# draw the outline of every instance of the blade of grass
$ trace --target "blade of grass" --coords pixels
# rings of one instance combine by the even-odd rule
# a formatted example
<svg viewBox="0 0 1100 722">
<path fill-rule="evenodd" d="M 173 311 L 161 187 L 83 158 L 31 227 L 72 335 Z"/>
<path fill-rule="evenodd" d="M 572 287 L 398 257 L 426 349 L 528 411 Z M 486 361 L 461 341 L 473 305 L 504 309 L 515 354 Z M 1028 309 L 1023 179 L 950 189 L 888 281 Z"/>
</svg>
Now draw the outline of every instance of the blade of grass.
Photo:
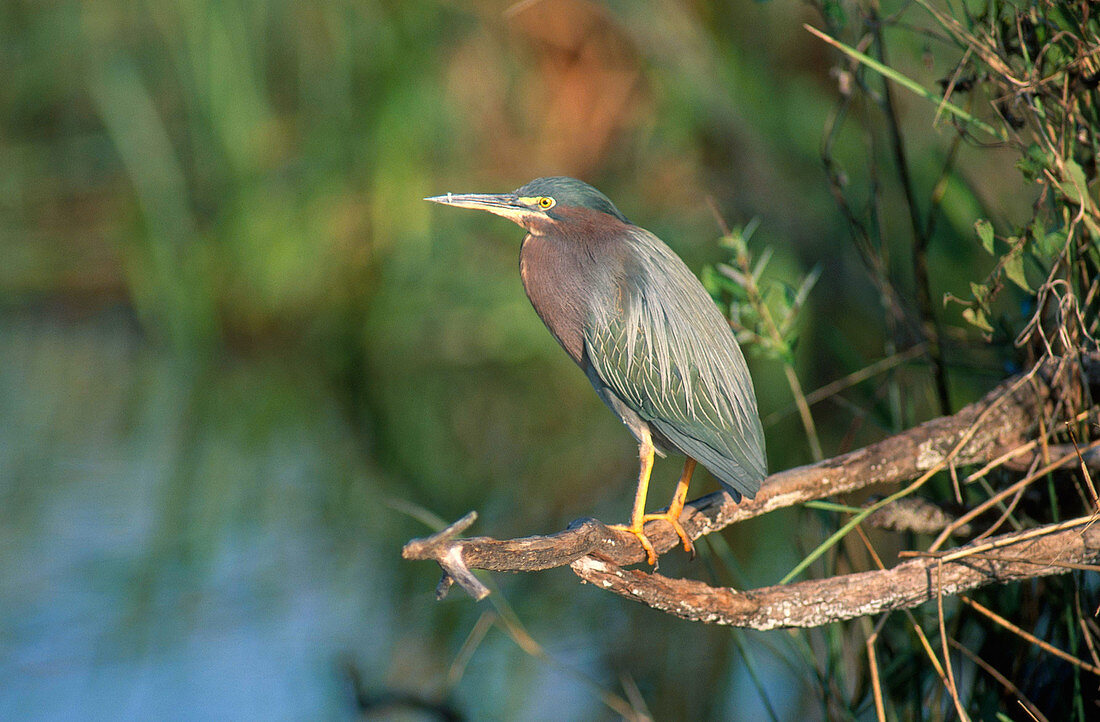
<svg viewBox="0 0 1100 722">
<path fill-rule="evenodd" d="M 867 55 L 833 38 L 808 24 L 803 24 L 804 29 L 872 70 L 892 80 L 921 97 L 929 101 L 989 134 L 1003 141 L 1007 141 L 1007 136 L 1001 131 L 978 119 L 963 109 L 946 100 L 943 96 L 930 91 L 893 69 L 886 66 Z"/>
<path fill-rule="evenodd" d="M 516 613 L 490 578 L 485 578 L 486 584 L 494 590 L 490 600 L 495 610 L 494 614 L 485 613 L 478 620 L 452 665 L 447 677 L 448 688 L 457 682 L 487 630 L 486 626 L 499 625 L 503 630 L 524 653 L 558 668 L 590 687 L 605 705 L 625 719 L 634 720 L 646 720 L 650 718 L 648 714 L 623 698 L 604 688 L 581 672 L 554 658 L 542 646 L 526 629 Z M 417 504 L 398 499 L 390 499 L 385 503 L 391 508 L 420 521 L 436 531 L 446 528 L 447 523 L 431 511 Z"/>
<path fill-rule="evenodd" d="M 499 589 L 495 588 L 489 598 L 498 615 L 497 621 L 514 643 L 530 656 L 541 660 L 566 673 L 587 686 L 606 706 L 625 719 L 641 721 L 651 719 L 644 711 L 636 708 L 627 700 L 605 688 L 582 672 L 552 656 L 528 631 L 514 610 Z"/>
<path fill-rule="evenodd" d="M 947 680 L 946 688 L 952 700 L 960 719 L 969 722 L 969 717 L 959 696 L 948 646 L 949 638 L 947 633 L 943 607 L 942 562 L 937 565 L 936 577 L 937 591 L 936 599 L 937 603 L 937 618 L 944 666 L 946 670 Z"/>
<path fill-rule="evenodd" d="M 750 651 L 741 638 L 742 634 L 741 630 L 732 630 L 734 642 L 745 664 L 746 669 L 770 719 L 776 722 L 780 719 L 771 703 L 766 690 L 756 670 L 756 665 L 755 660 Z"/>
<path fill-rule="evenodd" d="M 923 475 L 910 485 L 895 493 L 861 510 L 822 543 L 812 551 L 784 577 L 779 581 L 780 586 L 788 583 L 822 555 L 826 551 L 834 546 L 868 516 L 884 506 L 908 495 L 928 481 L 934 474 L 940 470 L 938 465 Z"/>
<path fill-rule="evenodd" d="M 447 690 L 453 690 L 463 676 L 466 668 L 475 651 L 480 645 L 488 631 L 493 625 L 497 618 L 496 612 L 486 611 L 480 616 L 453 660 L 446 676 L 445 686 Z"/>
<path fill-rule="evenodd" d="M 807 508 L 844 513 L 859 513 L 863 509 L 859 507 L 854 507 L 837 503 L 819 500 L 804 502 L 803 506 Z"/>
</svg>

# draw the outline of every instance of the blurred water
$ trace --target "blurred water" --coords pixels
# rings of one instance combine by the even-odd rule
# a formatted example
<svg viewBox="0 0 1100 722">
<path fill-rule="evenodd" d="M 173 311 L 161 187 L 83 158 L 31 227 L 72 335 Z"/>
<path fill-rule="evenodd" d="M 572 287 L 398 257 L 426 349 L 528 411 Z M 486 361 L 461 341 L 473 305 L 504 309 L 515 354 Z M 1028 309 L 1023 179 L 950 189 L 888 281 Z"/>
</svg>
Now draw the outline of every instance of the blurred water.
<svg viewBox="0 0 1100 722">
<path fill-rule="evenodd" d="M 75 323 L 11 316 L 0 322 L 0 678 L 0 719 L 338 719 L 356 716 L 356 693 L 376 702 L 410 693 L 426 707 L 379 705 L 373 719 L 438 719 L 441 708 L 472 719 L 614 719 L 600 694 L 620 692 L 623 679 L 637 679 L 650 699 L 671 679 L 707 684 L 700 670 L 711 669 L 719 684 L 689 704 L 714 709 L 750 684 L 743 666 L 699 650 L 729 648 L 728 631 L 691 625 L 578 585 L 568 572 L 498 577 L 497 601 L 516 604 L 515 613 L 552 659 L 532 655 L 496 626 L 488 632 L 459 677 L 448 678 L 450 666 L 478 618 L 493 608 L 458 594 L 442 605 L 431 597 L 432 565 L 399 561 L 400 542 L 425 529 L 386 506 L 390 495 L 416 503 L 416 494 L 390 488 L 350 430 L 344 412 L 302 361 L 273 357 L 181 361 L 141 337 L 125 317 Z M 762 653 L 772 694 L 781 700 L 796 683 Z M 481 523 L 492 531 L 506 522 L 489 516 Z M 663 560 L 672 574 L 686 560 Z"/>
<path fill-rule="evenodd" d="M 351 713 L 352 702 L 340 673 L 341 659 L 350 655 L 367 675 L 380 674 L 392 631 L 391 569 L 380 563 L 368 537 L 351 538 L 350 515 L 331 514 L 335 490 L 369 485 L 331 403 L 321 393 L 272 363 L 194 371 L 139 344 L 123 323 L 76 326 L 7 322 L 0 331 L 0 631 L 0 718 L 104 719 L 135 718 L 314 718 Z M 369 521 L 369 504 L 358 510 Z"/>
</svg>

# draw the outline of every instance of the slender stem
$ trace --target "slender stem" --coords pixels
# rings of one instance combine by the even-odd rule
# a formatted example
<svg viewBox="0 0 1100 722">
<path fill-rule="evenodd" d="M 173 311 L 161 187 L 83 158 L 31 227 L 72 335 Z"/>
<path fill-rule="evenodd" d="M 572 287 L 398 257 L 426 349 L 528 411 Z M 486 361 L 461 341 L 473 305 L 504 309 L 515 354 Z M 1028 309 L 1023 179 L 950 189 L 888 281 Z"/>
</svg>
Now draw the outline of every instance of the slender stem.
<svg viewBox="0 0 1100 722">
<path fill-rule="evenodd" d="M 765 326 L 775 348 L 780 350 L 785 374 L 806 433 L 813 460 L 817 462 L 824 458 L 813 418 L 794 367 L 791 349 L 774 319 L 757 285 L 750 263 L 746 257 L 740 265 L 745 281 L 745 290 L 750 303 L 754 307 Z"/>
<path fill-rule="evenodd" d="M 922 343 L 905 350 L 881 359 L 842 378 L 825 385 L 805 395 L 806 404 L 812 405 L 829 398 L 840 392 L 925 353 L 926 349 Z M 792 405 L 769 414 L 762 422 L 767 427 L 797 408 Z"/>
<path fill-rule="evenodd" d="M 824 458 L 813 418 L 808 404 L 793 366 L 788 363 L 784 363 L 784 371 L 798 409 L 801 420 L 806 432 L 813 460 L 817 462 Z"/>
<path fill-rule="evenodd" d="M 912 253 L 917 301 L 921 322 L 921 329 L 928 345 L 928 352 L 940 406 L 940 414 L 948 414 L 951 408 L 946 375 L 946 370 L 940 346 L 942 331 L 932 303 L 927 258 L 930 236 L 921 220 L 905 147 L 893 98 L 892 87 L 888 78 L 883 77 L 883 105 L 891 140 L 891 145 L 899 178 L 908 208 L 914 240 Z M 885 47 L 881 25 L 878 21 L 877 12 L 872 8 L 872 24 L 877 53 L 881 62 L 886 64 Z"/>
</svg>

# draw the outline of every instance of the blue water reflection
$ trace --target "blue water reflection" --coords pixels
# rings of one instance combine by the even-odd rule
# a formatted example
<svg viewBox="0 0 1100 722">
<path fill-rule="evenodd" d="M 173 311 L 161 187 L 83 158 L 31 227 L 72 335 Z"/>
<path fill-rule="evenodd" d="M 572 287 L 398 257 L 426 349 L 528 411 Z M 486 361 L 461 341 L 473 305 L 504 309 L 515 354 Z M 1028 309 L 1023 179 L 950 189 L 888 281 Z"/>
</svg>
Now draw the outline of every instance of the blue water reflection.
<svg viewBox="0 0 1100 722">
<path fill-rule="evenodd" d="M 0 550 L 0 618 L 2 625 L 0 716 L 6 719 L 314 718 L 354 710 L 339 663 L 346 656 L 369 678 L 384 678 L 386 651 L 393 642 L 392 566 L 382 564 L 369 536 L 354 537 L 351 519 L 370 523 L 370 504 L 352 513 L 332 514 L 335 495 L 351 486 L 368 495 L 372 480 L 356 459 L 330 400 L 308 384 L 288 382 L 288 370 L 269 364 L 184 372 L 177 362 L 137 344 L 127 328 L 111 323 L 84 328 L 8 324 L 0 334 Z"/>
</svg>

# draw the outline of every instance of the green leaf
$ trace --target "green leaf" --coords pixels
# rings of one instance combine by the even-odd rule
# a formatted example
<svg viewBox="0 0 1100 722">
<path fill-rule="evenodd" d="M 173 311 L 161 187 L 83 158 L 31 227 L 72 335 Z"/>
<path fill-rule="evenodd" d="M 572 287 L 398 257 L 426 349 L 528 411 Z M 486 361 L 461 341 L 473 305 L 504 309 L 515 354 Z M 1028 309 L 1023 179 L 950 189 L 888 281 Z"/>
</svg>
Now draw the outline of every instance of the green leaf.
<svg viewBox="0 0 1100 722">
<path fill-rule="evenodd" d="M 962 315 L 965 320 L 972 325 L 986 332 L 992 332 L 993 330 L 984 311 L 976 307 L 963 309 Z"/>
<path fill-rule="evenodd" d="M 720 294 L 723 279 L 715 270 L 712 266 L 708 265 L 703 268 L 700 275 L 702 285 L 712 297 Z"/>
<path fill-rule="evenodd" d="M 1065 165 L 1067 177 L 1057 183 L 1058 187 L 1070 202 L 1091 206 L 1091 200 L 1088 195 L 1088 184 L 1083 169 L 1076 162 L 1069 160 Z"/>
<path fill-rule="evenodd" d="M 1021 170 L 1026 179 L 1030 180 L 1034 180 L 1040 177 L 1044 169 L 1050 165 L 1050 161 L 1047 155 L 1038 144 L 1033 143 L 1028 149 L 1026 155 L 1016 162 L 1017 168 Z"/>
<path fill-rule="evenodd" d="M 772 257 L 773 253 L 771 248 L 768 247 L 758 256 L 756 265 L 752 270 L 752 277 L 758 283 L 767 265 Z"/>
<path fill-rule="evenodd" d="M 744 252 L 746 248 L 744 241 L 740 233 L 736 231 L 732 231 L 724 235 L 719 240 L 719 245 L 724 248 L 731 249 L 735 256 Z"/>
<path fill-rule="evenodd" d="M 972 282 L 970 284 L 970 288 L 974 298 L 981 304 L 985 304 L 989 296 L 989 286 Z"/>
<path fill-rule="evenodd" d="M 994 233 L 992 225 L 987 219 L 980 219 L 975 222 L 975 228 L 984 249 L 990 254 L 994 254 Z"/>
<path fill-rule="evenodd" d="M 800 286 L 794 302 L 795 307 L 801 307 L 805 301 L 821 274 L 822 270 L 821 264 L 817 264 L 803 280 Z"/>
<path fill-rule="evenodd" d="M 1011 280 L 1024 291 L 1033 292 L 1028 284 L 1023 266 L 1024 257 L 1022 253 L 1018 252 L 1011 255 L 1006 259 L 1003 267 L 1006 275 Z"/>
<path fill-rule="evenodd" d="M 1041 260 L 1048 260 L 1060 253 L 1065 244 L 1067 236 L 1065 230 L 1057 230 L 1040 236 L 1036 236 L 1036 241 L 1031 246 L 1032 253 Z"/>
</svg>

